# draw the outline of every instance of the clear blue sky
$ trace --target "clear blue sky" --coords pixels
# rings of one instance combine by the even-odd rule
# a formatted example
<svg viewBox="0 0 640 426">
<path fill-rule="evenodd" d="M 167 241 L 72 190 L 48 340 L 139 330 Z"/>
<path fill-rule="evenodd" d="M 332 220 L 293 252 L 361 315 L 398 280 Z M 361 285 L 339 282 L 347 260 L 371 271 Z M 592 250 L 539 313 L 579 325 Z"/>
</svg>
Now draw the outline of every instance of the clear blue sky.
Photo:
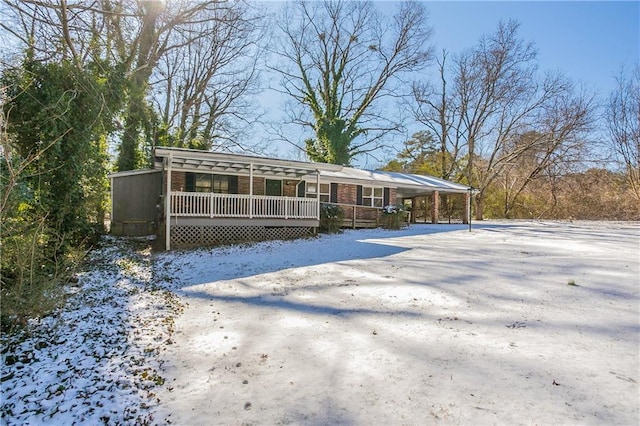
<svg viewBox="0 0 640 426">
<path fill-rule="evenodd" d="M 521 23 L 519 35 L 525 40 L 534 42 L 537 47 L 541 70 L 562 70 L 575 81 L 581 81 L 598 90 L 605 96 L 614 86 L 614 78 L 623 64 L 630 67 L 640 62 L 640 1 L 437 1 L 426 1 L 430 15 L 430 21 L 434 29 L 434 42 L 438 51 L 445 48 L 453 53 L 474 45 L 481 36 L 494 31 L 500 20 L 515 19 Z M 385 3 L 380 1 L 380 6 L 384 7 Z"/>
<path fill-rule="evenodd" d="M 575 81 L 582 81 L 606 94 L 613 88 L 615 76 L 623 64 L 629 67 L 640 63 L 640 0 L 630 1 L 525 1 L 521 0 L 501 1 L 464 1 L 450 0 L 446 1 L 425 1 L 430 17 L 429 21 L 434 30 L 433 42 L 438 53 L 444 48 L 453 53 L 472 47 L 482 35 L 494 32 L 501 20 L 515 19 L 521 24 L 519 34 L 522 39 L 533 42 L 536 46 L 541 70 L 562 70 Z M 396 11 L 399 1 L 374 1 L 380 9 L 392 13 Z M 272 1 L 275 7 L 280 7 L 283 3 L 279 1 Z"/>
</svg>

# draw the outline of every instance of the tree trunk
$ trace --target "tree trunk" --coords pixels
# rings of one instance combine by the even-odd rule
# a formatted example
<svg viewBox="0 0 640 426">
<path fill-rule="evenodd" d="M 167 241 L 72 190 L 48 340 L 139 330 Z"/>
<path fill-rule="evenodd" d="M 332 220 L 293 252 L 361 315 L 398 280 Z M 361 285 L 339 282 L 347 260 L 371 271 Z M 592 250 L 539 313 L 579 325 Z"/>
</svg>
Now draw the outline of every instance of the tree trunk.
<svg viewBox="0 0 640 426">
<path fill-rule="evenodd" d="M 483 192 L 481 191 L 476 194 L 475 199 L 475 212 L 474 219 L 477 220 L 483 220 L 483 211 L 484 205 Z"/>
<path fill-rule="evenodd" d="M 149 78 L 157 60 L 157 45 L 156 22 L 161 11 L 161 5 L 146 3 L 147 10 L 144 16 L 137 56 L 136 67 L 130 81 L 130 96 L 125 123 L 125 128 L 118 160 L 118 171 L 134 170 L 138 166 L 139 138 L 139 132 L 144 118 L 146 106 L 145 96 Z"/>
</svg>

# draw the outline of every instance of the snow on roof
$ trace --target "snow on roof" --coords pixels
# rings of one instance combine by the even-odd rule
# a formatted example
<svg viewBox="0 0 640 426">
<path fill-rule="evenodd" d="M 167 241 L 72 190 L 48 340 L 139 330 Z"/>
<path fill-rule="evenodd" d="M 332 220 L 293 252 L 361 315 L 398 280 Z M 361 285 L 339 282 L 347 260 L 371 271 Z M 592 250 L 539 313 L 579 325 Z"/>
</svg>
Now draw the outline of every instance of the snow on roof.
<svg viewBox="0 0 640 426">
<path fill-rule="evenodd" d="M 405 188 L 430 192 L 435 191 L 441 191 L 463 193 L 468 191 L 469 187 L 464 185 L 431 176 L 419 175 L 395 172 L 378 171 L 374 171 L 343 167 L 341 171 L 328 171 L 322 170 L 320 173 L 322 178 L 334 181 L 357 182 L 371 185 L 373 183 L 396 188 Z"/>
<path fill-rule="evenodd" d="M 450 192 L 466 192 L 470 189 L 468 186 L 432 176 L 426 175 L 421 175 L 392 172 L 378 171 L 375 173 L 386 175 L 395 181 L 399 181 L 399 184 L 406 185 L 411 184 L 421 186 L 429 186 L 434 188 L 443 190 L 445 189 Z"/>
</svg>

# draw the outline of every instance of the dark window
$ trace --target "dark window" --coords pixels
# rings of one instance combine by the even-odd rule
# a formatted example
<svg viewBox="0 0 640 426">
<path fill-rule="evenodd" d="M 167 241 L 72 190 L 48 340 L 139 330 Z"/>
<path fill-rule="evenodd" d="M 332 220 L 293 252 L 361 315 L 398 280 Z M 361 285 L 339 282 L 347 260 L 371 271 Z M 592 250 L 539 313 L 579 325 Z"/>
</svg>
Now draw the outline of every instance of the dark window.
<svg viewBox="0 0 640 426">
<path fill-rule="evenodd" d="M 229 194 L 238 194 L 238 176 L 237 176 L 232 175 L 228 176 L 228 186 Z"/>
<path fill-rule="evenodd" d="M 209 192 L 229 194 L 238 194 L 238 177 L 230 175 L 218 175 L 199 173 L 186 173 L 186 191 L 191 192 Z"/>
<path fill-rule="evenodd" d="M 188 192 L 195 192 L 195 174 L 193 173 L 186 173 L 185 182 L 185 191 Z"/>
<path fill-rule="evenodd" d="M 338 184 L 336 183 L 331 183 L 330 194 L 330 202 L 334 203 L 338 203 Z"/>
<path fill-rule="evenodd" d="M 282 196 L 282 181 L 280 180 L 276 180 L 266 179 L 265 184 L 265 195 L 270 196 Z"/>
<path fill-rule="evenodd" d="M 221 193 L 228 194 L 229 192 L 229 176 L 223 175 L 213 175 L 213 192 L 217 193 Z"/>
<path fill-rule="evenodd" d="M 212 175 L 206 174 L 195 174 L 195 192 L 215 192 L 211 189 L 213 188 L 212 179 Z"/>
</svg>

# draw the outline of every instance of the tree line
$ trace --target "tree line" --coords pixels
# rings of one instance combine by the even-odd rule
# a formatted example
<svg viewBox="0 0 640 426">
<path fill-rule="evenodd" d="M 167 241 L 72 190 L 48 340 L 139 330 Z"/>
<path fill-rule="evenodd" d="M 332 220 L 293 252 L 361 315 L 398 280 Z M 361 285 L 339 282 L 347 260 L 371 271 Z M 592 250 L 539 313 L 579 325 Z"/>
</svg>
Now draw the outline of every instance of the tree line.
<svg viewBox="0 0 640 426">
<path fill-rule="evenodd" d="M 383 13 L 374 2 L 296 0 L 282 5 L 276 13 L 262 3 L 204 0 L 196 2 L 149 0 L 3 0 L 0 6 L 2 40 L 6 41 L 0 72 L 1 138 L 0 184 L 2 322 L 35 315 L 56 303 L 54 290 L 70 276 L 84 249 L 96 243 L 103 232 L 109 201 L 108 173 L 146 167 L 156 145 L 220 151 L 258 151 L 268 147 L 247 144 L 253 124 L 266 125 L 255 100 L 267 78 L 278 76 L 271 86 L 289 100 L 279 123 L 272 124 L 267 140 L 287 143 L 308 160 L 348 165 L 364 156 L 376 156 L 392 147 L 397 154 L 385 158 L 389 169 L 431 174 L 471 185 L 477 190 L 474 208 L 477 217 L 573 217 L 637 219 L 640 196 L 639 124 L 640 120 L 640 69 L 621 70 L 617 89 L 604 101 L 558 73 L 539 74 L 536 47 L 519 36 L 517 21 L 505 21 L 463 52 L 433 52 L 427 5 L 419 2 L 396 3 L 393 13 Z M 389 142 L 409 125 L 424 127 L 401 146 L 391 147 Z M 582 216 L 573 212 L 582 203 Z"/>
</svg>

